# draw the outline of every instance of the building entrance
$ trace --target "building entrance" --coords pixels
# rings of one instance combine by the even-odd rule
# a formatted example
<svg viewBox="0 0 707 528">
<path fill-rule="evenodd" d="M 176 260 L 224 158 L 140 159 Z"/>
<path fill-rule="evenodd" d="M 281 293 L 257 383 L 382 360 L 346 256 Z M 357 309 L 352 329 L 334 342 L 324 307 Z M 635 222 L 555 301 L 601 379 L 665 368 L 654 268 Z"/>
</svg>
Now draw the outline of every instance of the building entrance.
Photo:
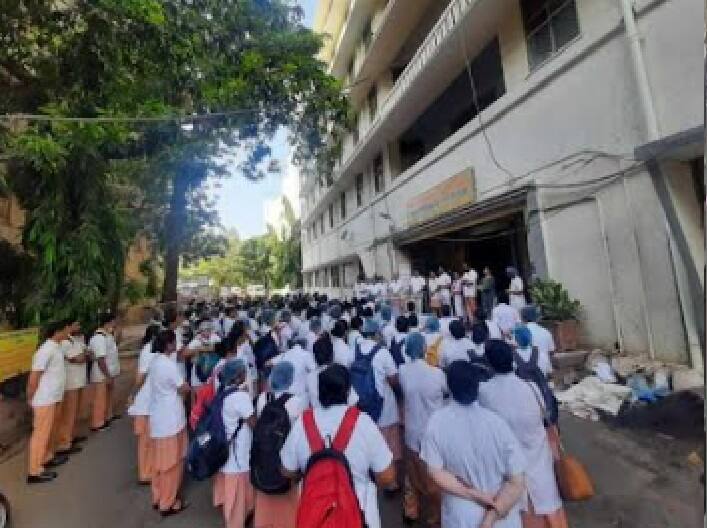
<svg viewBox="0 0 707 528">
<path fill-rule="evenodd" d="M 426 276 L 431 271 L 437 271 L 440 266 L 450 273 L 463 271 L 464 264 L 468 264 L 482 276 L 484 268 L 488 266 L 496 280 L 497 293 L 505 291 L 509 283 L 504 270 L 509 266 L 516 267 L 523 278 L 528 278 L 531 273 L 529 262 L 525 224 L 522 213 L 518 212 L 514 214 L 479 224 L 423 239 L 406 245 L 402 248 L 408 255 L 412 268 Z"/>
</svg>

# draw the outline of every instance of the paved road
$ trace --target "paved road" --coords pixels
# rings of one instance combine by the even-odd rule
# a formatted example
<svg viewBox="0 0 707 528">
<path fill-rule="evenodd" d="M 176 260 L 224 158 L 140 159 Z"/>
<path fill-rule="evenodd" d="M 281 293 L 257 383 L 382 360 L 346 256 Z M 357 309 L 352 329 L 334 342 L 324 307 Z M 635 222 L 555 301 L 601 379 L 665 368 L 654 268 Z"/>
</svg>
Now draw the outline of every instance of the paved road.
<svg viewBox="0 0 707 528">
<path fill-rule="evenodd" d="M 149 489 L 136 486 L 135 445 L 129 421 L 122 418 L 110 431 L 91 437 L 83 452 L 59 469 L 60 477 L 52 484 L 29 487 L 25 484 L 25 460 L 24 441 L 16 445 L 15 453 L 0 463 L 0 487 L 9 496 L 16 514 L 15 528 L 145 528 L 156 526 L 167 528 L 218 528 L 222 526 L 220 515 L 210 504 L 211 492 L 209 483 L 188 483 L 185 493 L 192 506 L 185 514 L 164 520 L 150 508 Z M 699 472 L 685 463 L 684 446 L 676 441 L 656 438 L 654 433 L 644 434 L 642 439 L 611 430 L 604 425 L 563 417 L 563 432 L 566 446 L 583 460 L 592 474 L 597 488 L 597 497 L 586 503 L 568 505 L 572 528 L 697 528 L 702 526 L 702 489 L 697 483 Z M 398 498 L 381 498 L 384 528 L 402 528 Z"/>
<path fill-rule="evenodd" d="M 183 514 L 164 520 L 150 508 L 149 488 L 137 486 L 133 437 L 129 420 L 122 419 L 110 430 L 90 439 L 82 453 L 76 456 L 66 465 L 59 468 L 59 477 L 52 484 L 28 486 L 24 483 L 25 451 L 21 451 L 0 465 L 0 486 L 10 498 L 15 514 L 15 528 L 147 528 L 151 527 L 174 528 L 216 528 L 222 526 L 220 514 L 211 506 L 211 488 L 208 482 L 188 483 L 184 492 L 192 506 Z M 394 528 L 402 526 L 402 520 L 397 512 L 396 501 L 385 499 L 383 503 L 386 521 L 384 526 Z"/>
</svg>

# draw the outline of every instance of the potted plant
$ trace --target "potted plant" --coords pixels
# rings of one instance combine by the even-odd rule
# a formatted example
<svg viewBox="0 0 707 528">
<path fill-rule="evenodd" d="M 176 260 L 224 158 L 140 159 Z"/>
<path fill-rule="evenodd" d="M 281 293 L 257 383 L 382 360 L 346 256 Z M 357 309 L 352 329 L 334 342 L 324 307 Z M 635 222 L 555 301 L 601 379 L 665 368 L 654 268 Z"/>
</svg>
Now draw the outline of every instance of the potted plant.
<svg viewBox="0 0 707 528">
<path fill-rule="evenodd" d="M 553 335 L 557 353 L 576 349 L 578 345 L 578 319 L 581 307 L 580 302 L 570 297 L 569 293 L 559 282 L 549 279 L 538 279 L 529 287 L 532 300 L 541 310 L 543 325 L 547 327 Z"/>
</svg>

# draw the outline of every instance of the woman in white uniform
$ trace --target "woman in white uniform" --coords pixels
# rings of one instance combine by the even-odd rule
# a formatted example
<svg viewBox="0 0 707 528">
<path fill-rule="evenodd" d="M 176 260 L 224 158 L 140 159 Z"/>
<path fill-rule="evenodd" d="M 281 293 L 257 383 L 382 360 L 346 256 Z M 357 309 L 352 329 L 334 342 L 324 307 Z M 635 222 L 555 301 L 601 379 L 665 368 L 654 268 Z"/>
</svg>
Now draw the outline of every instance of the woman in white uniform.
<svg viewBox="0 0 707 528">
<path fill-rule="evenodd" d="M 511 346 L 500 340 L 489 341 L 486 350 L 486 357 L 495 373 L 492 379 L 482 384 L 479 393 L 479 403 L 502 417 L 510 427 L 520 443 L 527 461 L 526 474 L 527 492 L 521 502 L 522 515 L 524 528 L 564 528 L 568 526 L 566 516 L 556 483 L 553 457 L 544 424 L 544 413 L 542 405 L 542 396 L 538 387 L 517 377 L 514 372 L 514 359 Z"/>
<path fill-rule="evenodd" d="M 508 292 L 509 298 L 509 305 L 519 311 L 526 305 L 524 290 L 524 283 L 517 270 L 513 267 L 509 267 L 505 270 L 510 281 Z"/>
</svg>

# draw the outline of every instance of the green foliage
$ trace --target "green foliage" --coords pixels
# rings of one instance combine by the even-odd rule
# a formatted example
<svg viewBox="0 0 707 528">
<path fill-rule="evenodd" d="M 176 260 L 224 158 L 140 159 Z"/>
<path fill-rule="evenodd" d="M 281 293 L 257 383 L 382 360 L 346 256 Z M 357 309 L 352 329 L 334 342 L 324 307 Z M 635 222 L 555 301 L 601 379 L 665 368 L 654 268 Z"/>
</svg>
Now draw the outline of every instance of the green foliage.
<svg viewBox="0 0 707 528">
<path fill-rule="evenodd" d="M 301 25 L 302 12 L 288 0 L 164 0 L 99 0 L 94 2 L 7 0 L 0 11 L 0 113 L 38 113 L 56 116 L 180 116 L 225 112 L 220 118 L 195 121 L 190 127 L 174 121 L 148 123 L 39 121 L 13 123 L 0 130 L 0 148 L 13 156 L 6 182 L 28 213 L 23 245 L 37 259 L 32 275 L 31 305 L 43 319 L 76 313 L 88 321 L 108 305 L 115 305 L 125 289 L 122 284 L 125 250 L 138 231 L 152 233 L 156 247 L 164 254 L 165 297 L 171 297 L 181 256 L 187 261 L 224 253 L 224 239 L 218 228 L 218 219 L 203 189 L 204 181 L 230 174 L 224 151 L 237 149 L 243 161 L 239 169 L 247 178 L 260 179 L 269 153 L 268 141 L 281 126 L 289 129 L 297 163 L 305 164 L 314 159 L 329 160 L 327 138 L 331 126 L 345 121 L 347 106 L 338 84 L 315 57 L 322 40 Z M 262 243 L 270 260 L 276 245 L 268 241 Z M 288 272 L 282 269 L 269 279 L 280 281 Z M 292 252 L 284 254 L 292 262 Z"/>
<path fill-rule="evenodd" d="M 123 285 L 123 289 L 122 294 L 125 299 L 131 304 L 136 304 L 147 297 L 147 289 L 146 284 L 139 281 L 133 280 L 127 280 Z"/>
<path fill-rule="evenodd" d="M 34 263 L 31 257 L 6 241 L 0 240 L 0 291 L 0 323 L 6 321 L 13 327 L 17 328 L 27 326 L 33 323 L 35 318 L 33 313 L 27 306 L 26 302 L 32 290 L 30 271 Z"/>
<path fill-rule="evenodd" d="M 538 279 L 531 284 L 530 289 L 530 294 L 534 303 L 540 307 L 544 319 L 558 321 L 577 319 L 581 308 L 580 302 L 570 298 L 569 292 L 558 282 L 549 279 L 547 280 Z"/>
<path fill-rule="evenodd" d="M 180 272 L 181 278 L 192 278 L 200 276 L 206 276 L 213 280 L 218 288 L 225 286 L 239 286 L 243 288 L 249 284 L 262 284 L 271 289 L 278 289 L 289 285 L 293 288 L 301 286 L 301 260 L 300 225 L 287 198 L 283 197 L 282 230 L 278 233 L 270 225 L 266 234 L 243 241 L 234 232 L 229 235 L 225 253 L 221 256 L 202 259 L 190 266 L 183 268 Z"/>
</svg>

